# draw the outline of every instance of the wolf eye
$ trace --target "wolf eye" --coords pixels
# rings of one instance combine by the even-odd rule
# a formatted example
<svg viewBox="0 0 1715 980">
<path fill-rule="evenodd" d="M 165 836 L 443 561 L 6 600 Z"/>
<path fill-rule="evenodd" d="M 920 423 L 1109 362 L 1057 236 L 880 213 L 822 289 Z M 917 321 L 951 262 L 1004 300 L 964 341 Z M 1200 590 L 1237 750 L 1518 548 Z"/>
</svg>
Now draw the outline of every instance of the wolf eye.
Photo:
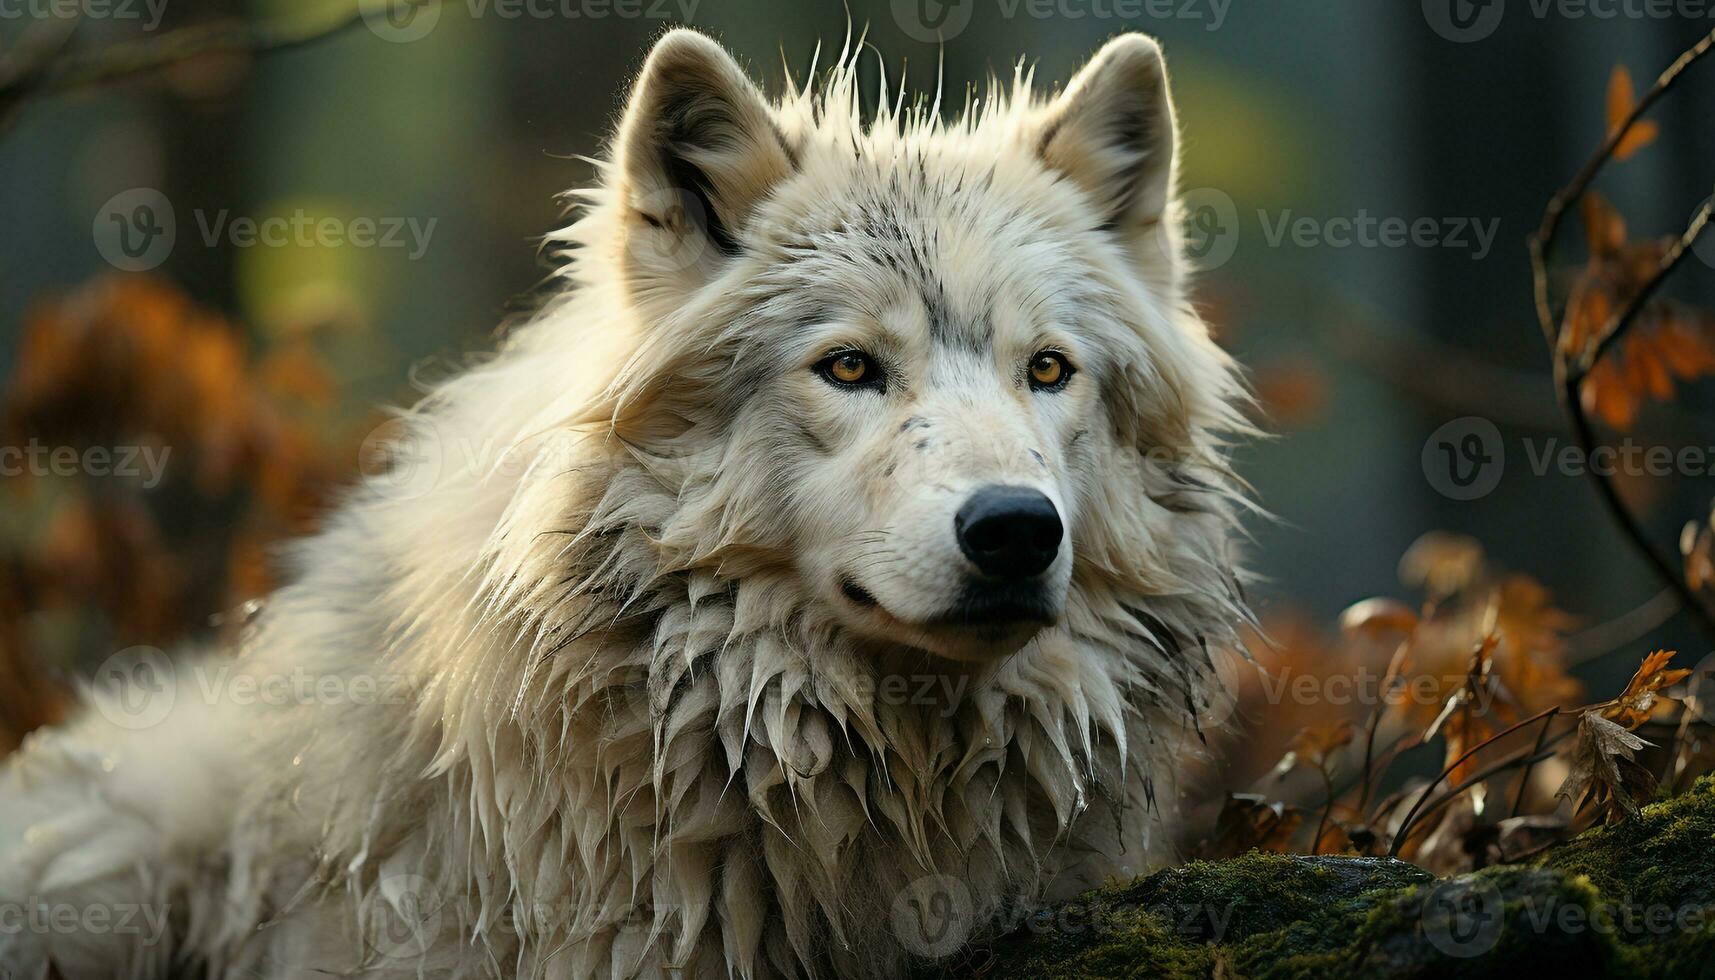
<svg viewBox="0 0 1715 980">
<path fill-rule="evenodd" d="M 1056 351 L 1047 350 L 1037 353 L 1030 362 L 1029 373 L 1032 388 L 1038 390 L 1058 390 L 1067 383 L 1075 371 L 1062 354 Z"/>
<path fill-rule="evenodd" d="M 815 369 L 826 379 L 837 386 L 852 387 L 872 385 L 880 380 L 881 372 L 868 355 L 858 351 L 842 351 L 829 356 L 817 364 Z"/>
</svg>

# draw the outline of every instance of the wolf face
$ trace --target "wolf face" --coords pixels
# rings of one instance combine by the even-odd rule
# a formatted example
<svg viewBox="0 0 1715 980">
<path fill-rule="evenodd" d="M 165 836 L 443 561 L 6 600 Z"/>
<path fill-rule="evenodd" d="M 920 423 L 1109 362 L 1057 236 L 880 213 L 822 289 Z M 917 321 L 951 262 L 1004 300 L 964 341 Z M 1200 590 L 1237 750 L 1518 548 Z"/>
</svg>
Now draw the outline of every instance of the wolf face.
<svg viewBox="0 0 1715 980">
<path fill-rule="evenodd" d="M 909 647 L 979 663 L 1008 656 L 1064 616 L 1073 582 L 1160 551 L 1188 471 L 1209 463 L 1206 431 L 1225 422 L 1233 386 L 1224 360 L 1183 306 L 1173 205 L 1175 122 L 1159 47 L 1139 34 L 1116 39 L 1054 101 L 1034 105 L 1022 77 L 1009 104 L 968 111 L 963 124 L 943 126 L 930 111 L 897 115 L 881 93 L 881 120 L 861 128 L 851 87 L 770 106 L 721 48 L 697 33 L 677 32 L 658 44 L 637 84 L 620 136 L 617 169 L 623 275 L 651 342 L 669 353 L 619 386 L 628 388 L 638 442 L 661 435 L 663 414 L 721 431 L 748 486 L 732 493 L 768 504 L 729 529 L 755 562 L 789 566 L 824 615 L 862 645 Z"/>
</svg>

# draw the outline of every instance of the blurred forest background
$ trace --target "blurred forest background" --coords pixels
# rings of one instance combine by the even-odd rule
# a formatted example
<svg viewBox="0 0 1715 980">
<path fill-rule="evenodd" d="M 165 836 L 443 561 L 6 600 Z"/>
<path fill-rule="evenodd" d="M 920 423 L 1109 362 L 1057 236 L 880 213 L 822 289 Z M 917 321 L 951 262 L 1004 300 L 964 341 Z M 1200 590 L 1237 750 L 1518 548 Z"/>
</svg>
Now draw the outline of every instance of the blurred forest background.
<svg viewBox="0 0 1715 980">
<path fill-rule="evenodd" d="M 1219 234 L 1198 294 L 1223 343 L 1249 366 L 1275 438 L 1243 448 L 1238 467 L 1279 521 L 1253 522 L 1258 611 L 1279 646 L 1258 651 L 1266 666 L 1313 673 L 1384 667 L 1392 650 L 1337 640 L 1340 611 L 1369 596 L 1434 597 L 1434 574 L 1480 562 L 1526 595 L 1534 638 L 1511 665 L 1522 718 L 1543 705 L 1584 703 L 1618 690 L 1650 649 L 1680 650 L 1677 666 L 1694 666 L 1709 650 L 1608 516 L 1587 476 L 1533 468 L 1533 458 L 1571 444 L 1533 305 L 1526 241 L 1548 201 L 1609 132 L 1618 67 L 1641 90 L 1715 22 L 1685 14 L 1597 16 L 1591 8 L 1495 3 L 1503 18 L 1453 39 L 1443 1 L 1059 0 L 1045 7 L 1020 0 L 778 0 L 452 0 L 388 21 L 385 10 L 313 41 L 262 53 L 218 51 L 105 83 L 7 98 L 20 83 L 0 69 L 0 368 L 6 445 L 170 447 L 160 481 L 34 471 L 0 476 L 0 752 L 57 711 L 66 685 L 124 647 L 219 639 L 274 582 L 269 548 L 312 527 L 324 505 L 359 473 L 380 406 L 414 401 L 413 376 L 485 349 L 509 312 L 528 307 L 545 274 L 535 244 L 563 215 L 555 195 L 592 181 L 591 166 L 651 39 L 677 21 L 714 33 L 777 92 L 783 58 L 802 76 L 819 42 L 837 49 L 852 23 L 917 90 L 934 90 L 938 63 L 953 94 L 1026 56 L 1043 84 L 1062 81 L 1110 34 L 1137 28 L 1164 40 L 1184 128 L 1184 180 Z M 1676 235 L 1715 186 L 1715 71 L 1690 72 L 1598 188 L 1636 238 Z M 115 0 L 91 1 L 63 56 L 158 39 L 177 29 L 238 21 L 311 36 L 349 17 L 351 0 Z M 1220 744 L 1228 787 L 1241 790 L 1268 774 L 1299 727 L 1329 722 L 1326 704 L 1285 705 L 1247 688 L 1239 735 Z M 1654 398 L 1600 413 L 1610 442 L 1715 447 L 1695 363 L 1677 370 L 1678 404 Z M 1461 500 L 1426 468 L 1426 445 L 1445 423 L 1473 416 L 1495 423 L 1506 458 L 1492 492 Z M 1616 481 L 1660 551 L 1671 554 L 1683 523 L 1708 513 L 1715 486 L 1706 471 Z M 298 215 L 400 226 L 401 247 L 244 243 L 213 225 Z M 170 250 L 139 260 L 116 251 L 113 220 L 164 202 L 177 228 Z M 1339 219 L 1436 222 L 1433 244 L 1345 243 Z M 1687 309 L 1715 308 L 1715 249 L 1706 240 L 1670 285 Z M 38 17 L 0 15 L 0 68 L 49 34 Z M 1306 217 L 1317 234 L 1276 233 Z M 1699 351 L 1706 321 L 1684 320 Z M 1555 273 L 1563 296 L 1578 266 Z"/>
</svg>

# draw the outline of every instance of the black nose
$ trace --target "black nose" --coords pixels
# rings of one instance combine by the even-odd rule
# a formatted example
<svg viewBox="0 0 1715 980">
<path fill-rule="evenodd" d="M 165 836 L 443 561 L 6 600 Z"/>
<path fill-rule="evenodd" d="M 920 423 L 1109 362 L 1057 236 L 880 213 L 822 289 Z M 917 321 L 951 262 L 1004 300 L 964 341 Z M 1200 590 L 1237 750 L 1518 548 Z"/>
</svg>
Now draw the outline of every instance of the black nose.
<svg viewBox="0 0 1715 980">
<path fill-rule="evenodd" d="M 955 530 L 962 552 L 987 576 L 1017 580 L 1039 575 L 1054 562 L 1063 534 L 1063 526 L 1054 504 L 1043 493 L 1023 487 L 991 486 L 977 491 L 960 509 L 955 518 Z"/>
</svg>

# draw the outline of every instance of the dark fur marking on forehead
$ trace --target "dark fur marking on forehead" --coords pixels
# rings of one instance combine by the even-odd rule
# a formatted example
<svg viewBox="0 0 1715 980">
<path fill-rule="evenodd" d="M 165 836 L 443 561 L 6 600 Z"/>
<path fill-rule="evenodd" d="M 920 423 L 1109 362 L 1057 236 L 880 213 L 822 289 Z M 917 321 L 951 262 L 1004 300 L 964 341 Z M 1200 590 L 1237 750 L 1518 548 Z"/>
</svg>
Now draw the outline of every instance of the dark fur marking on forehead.
<svg viewBox="0 0 1715 980">
<path fill-rule="evenodd" d="M 927 313 L 931 343 L 937 346 L 979 354 L 985 353 L 992 348 L 993 334 L 993 322 L 986 313 L 977 321 L 957 317 L 952 311 L 944 292 L 937 285 L 932 291 L 924 290 L 923 299 Z"/>
</svg>

